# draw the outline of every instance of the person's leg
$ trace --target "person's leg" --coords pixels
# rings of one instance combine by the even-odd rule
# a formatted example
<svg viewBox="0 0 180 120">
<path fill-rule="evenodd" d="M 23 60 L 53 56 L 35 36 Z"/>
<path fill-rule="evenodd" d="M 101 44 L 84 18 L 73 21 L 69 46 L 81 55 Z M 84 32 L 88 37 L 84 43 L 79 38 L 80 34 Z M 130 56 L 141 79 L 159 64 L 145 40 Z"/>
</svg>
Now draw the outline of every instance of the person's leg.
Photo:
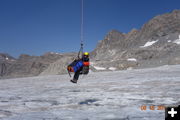
<svg viewBox="0 0 180 120">
<path fill-rule="evenodd" d="M 80 70 L 76 71 L 74 75 L 73 80 L 76 80 L 77 81 L 79 77 Z"/>
<path fill-rule="evenodd" d="M 80 73 L 82 70 L 82 68 L 80 69 L 79 70 L 75 72 L 72 82 L 77 83 Z"/>
</svg>

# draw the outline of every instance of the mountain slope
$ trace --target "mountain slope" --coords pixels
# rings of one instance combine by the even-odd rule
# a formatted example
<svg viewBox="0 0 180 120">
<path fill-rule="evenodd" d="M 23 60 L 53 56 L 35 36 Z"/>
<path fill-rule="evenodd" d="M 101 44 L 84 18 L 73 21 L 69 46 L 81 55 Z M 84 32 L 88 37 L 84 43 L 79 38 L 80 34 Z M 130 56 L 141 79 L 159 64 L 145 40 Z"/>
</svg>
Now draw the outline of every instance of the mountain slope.
<svg viewBox="0 0 180 120">
<path fill-rule="evenodd" d="M 137 68 L 158 67 L 156 66 L 167 65 L 180 64 L 180 10 L 175 10 L 172 12 L 157 16 L 152 19 L 142 26 L 140 30 L 133 29 L 127 34 L 114 30 L 110 31 L 105 37 L 104 40 L 100 40 L 97 46 L 94 51 L 90 55 L 91 59 L 91 69 L 94 71 L 111 70 L 111 71 Z M 49 52 L 41 56 L 32 56 L 23 54 L 17 59 L 15 59 L 6 54 L 0 54 L 0 78 L 4 78 L 21 77 L 42 75 L 57 74 L 62 74 L 66 73 L 66 66 L 76 57 L 76 53 L 61 54 Z"/>
<path fill-rule="evenodd" d="M 6 53 L 0 53 L 0 78 L 5 75 L 9 66 L 17 60 L 13 57 Z"/>
<path fill-rule="evenodd" d="M 51 64 L 55 62 L 60 59 L 65 58 L 73 57 L 73 53 L 63 54 L 56 53 L 50 52 L 48 52 L 41 56 L 32 56 L 25 54 L 20 55 L 18 59 L 8 60 L 5 59 L 0 62 L 0 70 L 1 75 L 0 78 L 9 78 L 20 77 L 35 76 L 39 75 L 41 73 L 46 70 L 49 66 Z"/>
<path fill-rule="evenodd" d="M 127 69 L 127 67 L 131 67 L 131 63 L 127 60 L 133 58 L 137 60 L 136 65 L 134 63 L 132 67 L 138 68 L 141 67 L 150 67 L 160 65 L 171 64 L 175 64 L 180 63 L 180 61 L 178 61 L 180 57 L 180 10 L 174 10 L 173 12 L 160 15 L 155 17 L 145 24 L 144 24 L 140 30 L 133 29 L 133 30 L 126 34 L 124 34 L 115 30 L 110 31 L 105 37 L 103 41 L 102 39 L 98 44 L 96 48 L 92 53 L 92 58 L 94 62 L 97 65 L 107 67 L 106 65 L 109 64 L 119 69 Z M 104 64 L 103 65 L 100 63 L 104 62 Z M 97 61 L 102 61 L 100 62 L 95 62 Z M 125 66 L 126 67 L 121 67 L 121 66 Z"/>
</svg>

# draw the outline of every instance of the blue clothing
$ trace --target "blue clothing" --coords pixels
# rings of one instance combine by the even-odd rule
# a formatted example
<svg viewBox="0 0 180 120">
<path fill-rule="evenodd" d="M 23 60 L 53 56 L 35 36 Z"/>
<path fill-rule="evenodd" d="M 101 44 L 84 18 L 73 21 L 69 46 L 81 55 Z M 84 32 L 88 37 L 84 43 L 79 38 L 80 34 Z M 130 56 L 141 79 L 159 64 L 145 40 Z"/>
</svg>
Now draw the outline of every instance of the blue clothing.
<svg viewBox="0 0 180 120">
<path fill-rule="evenodd" d="M 74 72 L 78 71 L 79 69 L 83 67 L 83 63 L 80 59 L 79 61 L 77 61 L 75 65 L 73 67 Z"/>
</svg>

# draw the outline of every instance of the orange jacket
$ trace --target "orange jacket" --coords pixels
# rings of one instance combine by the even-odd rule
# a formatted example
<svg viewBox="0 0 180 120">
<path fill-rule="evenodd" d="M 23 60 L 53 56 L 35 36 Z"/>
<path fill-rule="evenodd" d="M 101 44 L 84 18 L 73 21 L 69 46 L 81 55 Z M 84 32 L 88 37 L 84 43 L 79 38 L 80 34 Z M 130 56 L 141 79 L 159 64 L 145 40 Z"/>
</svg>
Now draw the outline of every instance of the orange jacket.
<svg viewBox="0 0 180 120">
<path fill-rule="evenodd" d="M 84 67 L 85 66 L 89 66 L 90 64 L 90 62 L 83 62 Z"/>
</svg>

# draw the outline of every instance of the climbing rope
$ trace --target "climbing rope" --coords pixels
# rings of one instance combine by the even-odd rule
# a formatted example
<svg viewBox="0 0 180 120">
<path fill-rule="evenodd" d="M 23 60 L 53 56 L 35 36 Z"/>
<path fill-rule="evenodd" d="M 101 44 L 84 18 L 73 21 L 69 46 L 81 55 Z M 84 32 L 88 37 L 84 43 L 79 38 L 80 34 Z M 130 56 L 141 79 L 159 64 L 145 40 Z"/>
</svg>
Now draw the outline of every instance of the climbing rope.
<svg viewBox="0 0 180 120">
<path fill-rule="evenodd" d="M 81 58 L 83 54 L 83 43 L 84 45 L 83 41 L 84 43 L 83 32 L 83 26 L 84 22 L 83 24 L 84 20 L 83 17 L 84 19 L 83 13 L 84 15 L 84 7 L 83 3 L 84 5 L 83 0 L 81 0 L 81 21 L 80 30 L 81 28 L 80 35 L 80 49 L 78 53 L 78 55 L 76 59 L 69 65 L 67 66 L 67 70 L 70 77 L 71 77 L 70 71 L 71 72 L 72 72 L 71 69 L 72 65 L 71 64 L 73 64 L 78 58 L 78 60 L 81 59 Z"/>
<path fill-rule="evenodd" d="M 81 27 L 80 40 L 81 40 L 80 43 L 80 49 L 78 53 L 78 58 L 80 58 L 80 53 L 82 57 L 83 51 L 83 45 L 84 40 L 83 36 L 84 38 L 83 33 L 84 35 L 83 31 L 84 33 L 83 29 L 84 30 L 83 28 L 84 24 L 83 26 L 84 22 L 84 2 L 85 1 L 81 0 L 81 25 L 80 29 Z"/>
<path fill-rule="evenodd" d="M 83 0 L 81 0 L 81 45 L 83 45 L 83 30 L 84 18 L 84 14 L 83 16 L 84 12 Z"/>
</svg>

